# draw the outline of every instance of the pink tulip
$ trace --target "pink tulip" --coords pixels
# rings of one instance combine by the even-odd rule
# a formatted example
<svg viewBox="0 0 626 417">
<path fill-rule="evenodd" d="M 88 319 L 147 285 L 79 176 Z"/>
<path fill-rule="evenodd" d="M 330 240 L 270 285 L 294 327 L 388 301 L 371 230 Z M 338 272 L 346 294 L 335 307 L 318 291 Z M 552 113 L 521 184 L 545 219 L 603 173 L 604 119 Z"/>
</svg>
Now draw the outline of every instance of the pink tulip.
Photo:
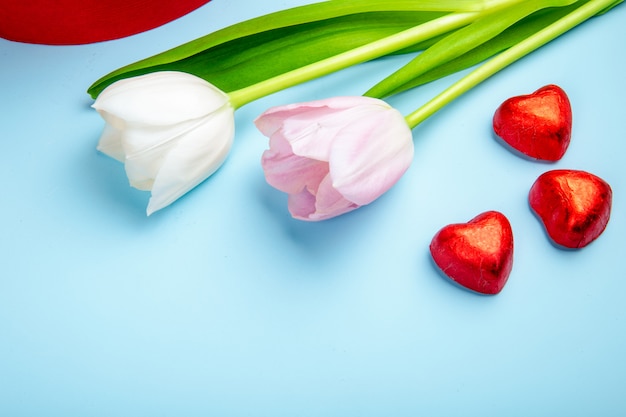
<svg viewBox="0 0 626 417">
<path fill-rule="evenodd" d="M 262 164 L 267 182 L 277 189 L 289 194 L 288 207 L 293 218 L 312 221 L 328 219 L 345 213 L 370 203 L 379 197 L 395 184 L 411 164 L 414 150 L 411 130 L 401 113 L 382 100 L 358 96 L 354 97 L 341 97 L 272 108 L 261 115 L 255 122 L 260 131 L 270 138 L 269 149 L 262 154 Z"/>
</svg>

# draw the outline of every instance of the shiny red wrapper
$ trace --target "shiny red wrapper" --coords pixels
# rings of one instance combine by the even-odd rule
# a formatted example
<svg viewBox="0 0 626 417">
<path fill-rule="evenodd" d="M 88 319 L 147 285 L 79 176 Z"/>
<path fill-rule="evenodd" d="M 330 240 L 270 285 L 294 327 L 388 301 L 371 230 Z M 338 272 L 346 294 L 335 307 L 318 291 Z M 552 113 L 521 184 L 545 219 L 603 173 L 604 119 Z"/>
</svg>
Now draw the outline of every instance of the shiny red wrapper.
<svg viewBox="0 0 626 417">
<path fill-rule="evenodd" d="M 612 202 L 612 189 L 607 182 L 595 175 L 584 171 L 574 170 L 552 170 L 541 175 L 532 186 L 529 193 L 529 205 L 542 222 L 550 238 L 558 245 L 568 248 L 582 248 L 598 238 L 606 228 L 610 217 Z"/>
<path fill-rule="evenodd" d="M 495 211 L 488 211 L 477 216 L 468 222 L 448 225 L 441 229 L 433 238 L 430 245 L 431 256 L 436 264 L 445 275 L 463 287 L 482 294 L 496 294 L 501 292 L 509 277 L 513 264 L 513 234 L 509 221 L 502 213 Z"/>
<path fill-rule="evenodd" d="M 568 147 L 571 139 L 572 121 L 572 112 L 569 99 L 564 91 L 556 85 L 547 85 L 528 95 L 523 95 L 510 98 L 500 105 L 493 116 L 493 129 L 497 136 L 510 146 L 519 152 L 531 158 L 548 161 L 556 161 L 562 158 Z"/>
</svg>

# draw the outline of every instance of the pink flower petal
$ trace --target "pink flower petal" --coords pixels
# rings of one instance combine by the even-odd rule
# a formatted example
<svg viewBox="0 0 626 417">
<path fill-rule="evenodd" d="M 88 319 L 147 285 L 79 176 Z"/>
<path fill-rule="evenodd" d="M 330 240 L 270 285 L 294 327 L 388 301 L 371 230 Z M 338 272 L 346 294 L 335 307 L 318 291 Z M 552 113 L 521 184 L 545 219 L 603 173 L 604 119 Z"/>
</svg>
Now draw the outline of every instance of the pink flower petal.
<svg viewBox="0 0 626 417">
<path fill-rule="evenodd" d="M 298 193 L 289 194 L 288 201 L 288 208 L 291 215 L 295 218 L 301 220 L 309 220 L 310 215 L 315 212 L 315 206 L 316 198 L 306 189 Z"/>
<path fill-rule="evenodd" d="M 330 174 L 333 179 L 333 186 L 347 199 L 359 205 L 367 205 L 379 197 L 395 184 L 408 168 L 412 162 L 414 150 L 411 131 L 401 114 L 390 107 L 387 111 L 368 114 L 368 117 L 360 119 L 359 123 L 355 123 L 345 126 L 340 135 L 333 143 L 330 162 Z"/>
<path fill-rule="evenodd" d="M 331 145 L 338 133 L 345 125 L 347 120 L 356 120 L 367 115 L 371 110 L 363 105 L 380 105 L 381 101 L 367 97 L 336 97 L 334 98 L 272 108 L 261 115 L 255 122 L 260 131 L 267 136 L 271 137 L 279 132 L 291 145 L 293 153 L 297 155 L 324 161 L 328 161 Z"/>
<path fill-rule="evenodd" d="M 295 155 L 290 151 L 289 143 L 280 135 L 276 134 L 270 139 L 270 149 L 263 153 L 261 161 L 267 182 L 271 185 L 279 190 L 290 194 L 299 193 L 305 189 L 316 190 L 323 178 L 327 175 L 329 170 L 327 162 L 319 161 Z"/>
<path fill-rule="evenodd" d="M 413 144 L 411 131 L 402 115 L 382 100 L 365 97 L 340 97 L 330 99 L 273 108 L 267 111 L 256 120 L 257 127 L 270 138 L 270 149 L 263 154 L 262 163 L 268 183 L 276 188 L 289 194 L 289 209 L 293 217 L 304 220 L 323 220 L 343 214 L 373 201 L 394 185 L 411 164 L 413 156 Z"/>
<path fill-rule="evenodd" d="M 348 212 L 360 207 L 360 205 L 346 199 L 332 185 L 332 180 L 329 175 L 321 183 L 316 196 L 316 211 L 309 216 L 309 220 L 316 220 L 316 221 L 328 219 Z"/>
</svg>

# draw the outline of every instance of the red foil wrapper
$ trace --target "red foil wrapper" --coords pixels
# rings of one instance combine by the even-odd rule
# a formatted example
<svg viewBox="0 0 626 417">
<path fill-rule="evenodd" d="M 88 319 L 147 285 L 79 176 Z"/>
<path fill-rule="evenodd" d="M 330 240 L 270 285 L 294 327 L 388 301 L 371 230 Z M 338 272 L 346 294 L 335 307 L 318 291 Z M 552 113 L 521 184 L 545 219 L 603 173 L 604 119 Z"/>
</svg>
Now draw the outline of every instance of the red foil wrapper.
<svg viewBox="0 0 626 417">
<path fill-rule="evenodd" d="M 55 45 L 67 45 L 84 44 L 116 39 L 132 35 L 157 27 L 180 17 L 209 2 L 208 0 L 43 0 L 0 0 L 0 37 L 18 42 Z"/>
<path fill-rule="evenodd" d="M 612 188 L 602 179 L 585 171 L 571 170 L 552 170 L 541 175 L 532 186 L 529 193 L 529 205 L 543 223 L 549 236 L 556 244 L 568 248 L 582 248 L 598 238 L 606 228 L 610 217 L 612 202 Z"/>
<path fill-rule="evenodd" d="M 433 238 L 430 245 L 431 257 L 444 274 L 463 287 L 482 294 L 497 294 L 502 290 L 508 279 L 513 266 L 513 233 L 508 219 L 502 214 L 496 211 L 488 211 L 477 216 L 468 222 L 448 225 L 441 229 Z"/>
<path fill-rule="evenodd" d="M 530 94 L 512 97 L 501 104 L 496 111 L 493 118 L 493 127 L 495 134 L 514 149 L 531 158 L 548 161 L 556 161 L 562 158 L 570 144 L 572 125 L 572 112 L 569 100 L 565 92 L 559 87 L 555 85 L 547 85 Z"/>
</svg>

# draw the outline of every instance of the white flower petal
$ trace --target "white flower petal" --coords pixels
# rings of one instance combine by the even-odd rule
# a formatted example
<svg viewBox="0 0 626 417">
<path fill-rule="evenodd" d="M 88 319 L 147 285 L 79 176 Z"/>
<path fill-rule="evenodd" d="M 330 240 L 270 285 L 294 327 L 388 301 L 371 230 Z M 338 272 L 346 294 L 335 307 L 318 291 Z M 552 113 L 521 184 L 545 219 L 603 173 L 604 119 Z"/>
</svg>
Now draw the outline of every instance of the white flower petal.
<svg viewBox="0 0 626 417">
<path fill-rule="evenodd" d="M 125 154 L 128 158 L 132 158 L 156 148 L 164 146 L 169 142 L 176 140 L 190 130 L 192 130 L 197 126 L 205 119 L 211 116 L 205 116 L 201 118 L 183 121 L 183 122 L 167 126 L 143 126 L 129 125 L 123 132 L 121 141 Z"/>
<path fill-rule="evenodd" d="M 135 188 L 152 192 L 147 211 L 148 215 L 170 204 L 200 183 L 218 169 L 228 154 L 234 137 L 234 109 L 230 103 L 230 97 L 201 78 L 181 72 L 157 72 L 116 82 L 103 91 L 93 105 L 107 123 L 97 148 L 106 154 L 124 162 L 129 182 Z"/>
<path fill-rule="evenodd" d="M 124 162 L 125 154 L 121 139 L 122 133 L 121 131 L 109 124 L 106 124 L 100 138 L 97 146 L 97 150 L 121 162 Z"/>
<path fill-rule="evenodd" d="M 148 215 L 167 206 L 206 179 L 220 167 L 226 158 L 230 150 L 234 135 L 234 109 L 228 105 L 206 118 L 195 128 L 186 132 L 177 139 L 176 145 L 169 150 L 155 179 L 152 189 L 152 193 L 147 210 Z"/>
<path fill-rule="evenodd" d="M 229 97 L 223 92 L 201 78 L 183 72 L 163 71 L 121 80 L 112 84 L 103 91 L 92 106 L 106 118 L 104 112 L 128 123 L 152 126 L 163 126 L 178 123 L 185 120 L 195 119 L 207 115 L 220 108 L 229 101 Z"/>
<path fill-rule="evenodd" d="M 167 155 L 176 145 L 177 141 L 175 139 L 163 142 L 157 146 L 148 149 L 142 152 L 127 156 L 125 160 L 125 170 L 131 186 L 138 189 L 147 191 L 152 189 L 154 181 L 160 170 Z"/>
</svg>

